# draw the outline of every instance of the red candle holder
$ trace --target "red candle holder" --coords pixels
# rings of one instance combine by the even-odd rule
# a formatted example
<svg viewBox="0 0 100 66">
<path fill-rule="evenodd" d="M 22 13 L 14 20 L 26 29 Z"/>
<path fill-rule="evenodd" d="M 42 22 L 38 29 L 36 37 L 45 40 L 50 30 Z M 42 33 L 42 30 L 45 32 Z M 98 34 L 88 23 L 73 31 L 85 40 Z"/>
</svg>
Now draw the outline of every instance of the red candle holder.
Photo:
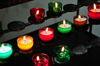
<svg viewBox="0 0 100 66">
<path fill-rule="evenodd" d="M 33 66 L 49 66 L 49 56 L 46 54 L 42 53 L 38 53 L 32 56 Z"/>
<path fill-rule="evenodd" d="M 93 5 L 88 6 L 88 14 L 89 18 L 93 19 L 94 20 L 100 20 L 100 4 L 96 4 L 95 6 Z"/>
<path fill-rule="evenodd" d="M 78 16 L 74 16 L 74 25 L 80 27 L 85 26 L 87 22 L 87 17 L 82 15 L 76 15 Z"/>
<path fill-rule="evenodd" d="M 44 11 L 46 11 L 42 8 L 36 7 L 37 8 L 32 8 L 30 11 L 31 18 L 32 22 L 38 23 L 42 23 L 44 20 Z"/>
<path fill-rule="evenodd" d="M 54 30 L 52 28 L 46 27 L 47 28 L 43 28 L 39 30 L 39 38 L 43 41 L 49 41 L 53 39 L 54 35 Z"/>
</svg>

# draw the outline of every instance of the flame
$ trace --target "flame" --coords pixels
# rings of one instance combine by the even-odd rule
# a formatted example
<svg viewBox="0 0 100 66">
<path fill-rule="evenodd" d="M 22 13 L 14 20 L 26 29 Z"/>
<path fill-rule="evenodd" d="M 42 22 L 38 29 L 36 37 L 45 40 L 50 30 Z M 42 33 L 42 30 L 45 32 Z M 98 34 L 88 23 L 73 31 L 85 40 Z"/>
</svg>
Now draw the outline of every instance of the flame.
<svg viewBox="0 0 100 66">
<path fill-rule="evenodd" d="M 48 26 L 46 29 L 46 33 L 48 30 Z"/>
<path fill-rule="evenodd" d="M 27 38 L 24 36 L 23 39 L 24 40 Z"/>
<path fill-rule="evenodd" d="M 80 14 L 78 17 L 79 18 L 81 18 Z"/>
<path fill-rule="evenodd" d="M 92 5 L 94 6 L 94 9 L 96 9 L 96 4 Z"/>
<path fill-rule="evenodd" d="M 3 45 L 2 43 L 1 48 L 4 48 L 4 44 Z"/>
<path fill-rule="evenodd" d="M 63 46 L 61 50 L 63 52 L 65 48 Z"/>
<path fill-rule="evenodd" d="M 36 14 L 39 14 L 39 10 L 38 11 L 37 9 Z"/>
<path fill-rule="evenodd" d="M 67 21 L 63 20 L 63 24 L 66 24 L 66 22 Z"/>
<path fill-rule="evenodd" d="M 55 7 L 58 7 L 58 5 L 59 4 L 55 3 Z"/>
<path fill-rule="evenodd" d="M 37 56 L 37 61 L 39 61 L 39 56 Z"/>
</svg>

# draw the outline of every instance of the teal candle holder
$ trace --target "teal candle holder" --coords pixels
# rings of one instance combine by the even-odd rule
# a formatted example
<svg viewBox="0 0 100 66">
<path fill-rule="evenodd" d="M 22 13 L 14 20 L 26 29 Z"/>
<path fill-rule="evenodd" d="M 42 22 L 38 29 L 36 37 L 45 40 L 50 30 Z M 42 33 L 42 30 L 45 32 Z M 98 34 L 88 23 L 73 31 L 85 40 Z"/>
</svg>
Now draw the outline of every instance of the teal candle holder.
<svg viewBox="0 0 100 66">
<path fill-rule="evenodd" d="M 0 59 L 6 59 L 10 57 L 12 55 L 13 51 L 12 46 L 8 43 L 3 43 L 1 44 L 0 45 Z"/>
<path fill-rule="evenodd" d="M 50 15 L 55 16 L 60 16 L 62 13 L 61 9 L 62 11 L 62 3 L 61 2 L 53 1 L 48 4 L 49 10 Z"/>
<path fill-rule="evenodd" d="M 54 48 L 56 49 L 54 49 L 55 55 L 53 57 L 54 61 L 60 64 L 68 62 L 70 59 L 70 51 L 68 47 L 69 46 L 62 45 L 60 45 Z"/>
<path fill-rule="evenodd" d="M 67 21 L 64 26 L 63 22 L 58 23 L 58 24 L 57 28 L 59 32 L 65 34 L 65 33 L 69 33 L 72 29 L 72 24 L 71 23 Z"/>
</svg>

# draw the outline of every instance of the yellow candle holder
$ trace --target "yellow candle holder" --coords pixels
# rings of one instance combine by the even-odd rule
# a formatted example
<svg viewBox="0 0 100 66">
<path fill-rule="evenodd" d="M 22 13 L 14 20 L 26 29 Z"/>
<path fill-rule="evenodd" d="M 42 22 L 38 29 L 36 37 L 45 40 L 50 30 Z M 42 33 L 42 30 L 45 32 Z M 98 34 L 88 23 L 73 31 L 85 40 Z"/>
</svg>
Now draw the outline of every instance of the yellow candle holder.
<svg viewBox="0 0 100 66">
<path fill-rule="evenodd" d="M 33 38 L 31 36 L 27 35 L 24 35 L 17 38 L 17 45 L 19 49 L 24 50 L 30 50 L 33 46 Z"/>
</svg>

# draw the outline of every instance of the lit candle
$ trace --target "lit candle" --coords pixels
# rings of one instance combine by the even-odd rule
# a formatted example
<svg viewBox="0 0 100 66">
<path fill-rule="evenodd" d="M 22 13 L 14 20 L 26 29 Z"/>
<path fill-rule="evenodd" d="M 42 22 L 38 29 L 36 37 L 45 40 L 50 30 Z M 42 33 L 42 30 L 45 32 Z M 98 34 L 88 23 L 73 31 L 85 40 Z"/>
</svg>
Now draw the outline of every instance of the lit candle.
<svg viewBox="0 0 100 66">
<path fill-rule="evenodd" d="M 5 59 L 9 58 L 12 54 L 13 50 L 11 45 L 8 43 L 2 43 L 4 44 L 0 44 L 0 59 Z"/>
<path fill-rule="evenodd" d="M 49 56 L 47 54 L 41 53 L 37 53 L 39 54 L 36 54 L 32 56 L 33 66 L 49 66 Z"/>
<path fill-rule="evenodd" d="M 55 1 L 53 1 L 48 4 L 49 8 L 49 12 L 52 14 L 50 15 L 57 16 L 61 15 L 62 11 L 61 13 L 62 5 L 62 3 Z"/>
<path fill-rule="evenodd" d="M 49 41 L 53 39 L 54 35 L 54 30 L 48 27 L 47 28 L 43 28 L 39 30 L 39 36 L 41 40 L 45 41 Z"/>
<path fill-rule="evenodd" d="M 46 11 L 42 8 L 36 7 L 37 8 L 33 8 L 30 10 L 30 14 L 31 16 L 32 22 L 39 23 L 41 23 L 44 19 L 44 11 Z"/>
<path fill-rule="evenodd" d="M 78 16 L 74 16 L 74 24 L 77 26 L 82 26 L 86 25 L 87 21 L 87 17 L 82 15 L 76 15 Z"/>
<path fill-rule="evenodd" d="M 92 4 L 94 5 L 90 5 L 88 8 L 88 14 L 89 18 L 93 19 L 94 20 L 99 20 L 100 18 L 100 4 Z"/>
<path fill-rule="evenodd" d="M 67 22 L 64 20 L 63 21 L 63 22 L 58 23 L 58 31 L 62 33 L 69 33 L 72 29 L 71 23 Z"/>
<path fill-rule="evenodd" d="M 17 46 L 20 48 L 18 49 L 24 50 L 28 50 L 32 48 L 33 46 L 33 38 L 31 36 L 26 35 L 18 37 L 17 42 Z"/>
<path fill-rule="evenodd" d="M 62 45 L 57 46 L 54 50 L 55 54 L 55 59 L 57 60 L 54 60 L 58 63 L 64 63 L 70 60 L 70 57 L 69 50 L 68 46 Z"/>
</svg>

